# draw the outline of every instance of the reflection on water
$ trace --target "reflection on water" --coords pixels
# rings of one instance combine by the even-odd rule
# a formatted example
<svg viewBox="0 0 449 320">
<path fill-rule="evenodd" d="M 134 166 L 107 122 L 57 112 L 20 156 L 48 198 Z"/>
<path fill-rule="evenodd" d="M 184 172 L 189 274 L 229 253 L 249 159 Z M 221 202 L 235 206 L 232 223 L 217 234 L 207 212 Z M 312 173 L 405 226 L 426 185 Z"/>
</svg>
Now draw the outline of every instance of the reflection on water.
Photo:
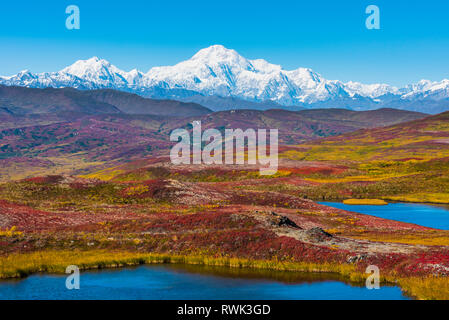
<svg viewBox="0 0 449 320">
<path fill-rule="evenodd" d="M 173 270 L 173 272 L 186 273 L 205 275 L 228 278 L 238 278 L 258 280 L 270 280 L 287 284 L 307 284 L 328 281 L 339 281 L 356 286 L 363 287 L 363 283 L 358 283 L 350 282 L 339 274 L 338 273 L 300 272 L 281 271 L 262 269 L 240 268 L 235 268 L 215 266 L 193 265 L 178 265 L 174 264 L 165 266 L 169 270 Z"/>
<path fill-rule="evenodd" d="M 22 280 L 0 281 L 0 299 L 145 299 L 168 300 L 265 300 L 318 299 L 406 299 L 398 287 L 388 287 L 384 286 L 379 290 L 368 290 L 363 285 L 346 282 L 339 275 L 319 273 L 305 273 L 219 267 L 188 265 L 151 265 L 132 268 L 81 272 L 81 290 L 67 290 L 65 286 L 65 275 L 34 275 Z"/>
</svg>

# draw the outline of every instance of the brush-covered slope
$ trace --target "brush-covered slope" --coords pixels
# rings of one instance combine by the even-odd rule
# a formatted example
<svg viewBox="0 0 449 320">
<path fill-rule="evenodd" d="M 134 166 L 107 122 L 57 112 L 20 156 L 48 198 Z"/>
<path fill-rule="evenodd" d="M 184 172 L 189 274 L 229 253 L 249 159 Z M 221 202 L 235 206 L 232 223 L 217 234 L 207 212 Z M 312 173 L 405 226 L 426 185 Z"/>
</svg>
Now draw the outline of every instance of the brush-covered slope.
<svg viewBox="0 0 449 320">
<path fill-rule="evenodd" d="M 428 115 L 424 113 L 388 108 L 383 108 L 379 109 L 366 111 L 356 111 L 345 109 L 311 109 L 298 111 L 298 113 L 308 118 L 316 120 L 337 121 L 348 124 L 352 124 L 356 127 L 365 128 L 371 128 L 387 126 L 395 124 L 414 120 L 421 119 Z"/>
<path fill-rule="evenodd" d="M 364 129 L 338 136 L 324 138 L 306 143 L 281 153 L 281 158 L 299 161 L 317 161 L 328 164 L 343 166 L 347 168 L 346 172 L 329 176 L 317 175 L 311 176 L 308 180 L 316 185 L 300 191 L 309 198 L 319 200 L 342 200 L 350 198 L 361 199 L 379 199 L 410 202 L 425 202 L 449 204 L 449 111 L 435 116 L 382 128 Z"/>
<path fill-rule="evenodd" d="M 69 88 L 59 89 L 48 88 L 44 89 L 39 89 L 16 87 L 10 87 L 0 86 L 0 114 L 18 115 L 33 114 L 53 114 L 61 112 L 73 112 L 89 114 L 114 113 L 122 113 L 119 109 L 113 105 L 98 101 L 86 95 L 81 91 Z"/>
<path fill-rule="evenodd" d="M 441 158 L 449 156 L 449 111 L 441 114 L 413 121 L 398 124 L 382 128 L 364 129 L 338 136 L 317 140 L 306 145 L 302 145 L 303 151 L 288 155 L 309 160 L 352 160 L 356 161 L 379 160 L 396 160 L 413 158 L 418 160 L 425 159 Z"/>
<path fill-rule="evenodd" d="M 89 114 L 115 114 L 119 113 L 132 114 L 145 114 L 182 117 L 183 116 L 200 116 L 212 111 L 198 104 L 192 103 L 186 103 L 168 100 L 156 100 L 144 98 L 137 95 L 119 91 L 107 90 L 82 91 L 70 88 L 52 89 L 54 88 L 39 89 L 29 88 L 0 86 L 0 115 L 52 114 L 59 113 L 68 113 L 66 112 Z"/>
<path fill-rule="evenodd" d="M 32 174 L 51 173 L 79 173 L 93 170 L 97 167 L 110 167 L 125 162 L 155 156 L 168 156 L 173 143 L 169 141 L 171 131 L 177 128 L 191 129 L 192 121 L 201 120 L 203 129 L 216 128 L 222 131 L 227 128 L 256 129 L 278 129 L 281 149 L 286 145 L 305 143 L 314 139 L 347 133 L 358 129 L 384 125 L 383 118 L 390 122 L 399 121 L 405 117 L 420 117 L 424 115 L 410 112 L 382 110 L 374 111 L 370 114 L 339 110 L 318 110 L 309 114 L 280 110 L 259 111 L 255 110 L 235 110 L 181 118 L 156 115 L 132 115 L 123 113 L 90 115 L 75 112 L 67 113 L 31 115 L 2 115 L 0 119 L 5 121 L 0 124 L 0 159 L 2 180 L 18 177 L 26 177 Z M 132 102 L 136 96 L 112 91 L 81 92 L 88 98 L 96 101 L 101 98 L 107 103 L 118 100 L 117 109 L 126 107 L 128 100 L 132 109 Z M 135 111 L 143 105 L 136 104 Z M 382 116 L 386 111 L 391 116 Z M 137 97 L 137 102 L 144 98 Z M 116 93 L 121 99 L 115 98 Z"/>
<path fill-rule="evenodd" d="M 144 98 L 138 95 L 114 90 L 94 90 L 85 92 L 83 93 L 96 101 L 113 105 L 125 114 L 147 114 L 167 116 L 185 117 L 190 116 L 199 116 L 210 113 L 212 111 L 196 103 L 181 102 L 173 100 L 159 100 Z"/>
<path fill-rule="evenodd" d="M 343 133 L 351 132 L 363 128 L 368 128 L 381 127 L 406 121 L 423 118 L 427 115 L 421 113 L 391 109 L 383 109 L 359 112 L 343 109 L 322 109 L 312 110 L 290 111 L 279 109 L 271 109 L 266 111 L 250 110 L 233 110 L 213 113 L 199 118 L 191 118 L 187 121 L 197 120 L 201 120 L 204 129 L 212 128 L 216 128 L 222 131 L 227 128 L 256 129 L 279 129 L 280 144 L 296 144 L 318 138 L 339 135 Z M 176 127 L 190 127 L 184 118 L 178 121 L 173 121 Z"/>
</svg>

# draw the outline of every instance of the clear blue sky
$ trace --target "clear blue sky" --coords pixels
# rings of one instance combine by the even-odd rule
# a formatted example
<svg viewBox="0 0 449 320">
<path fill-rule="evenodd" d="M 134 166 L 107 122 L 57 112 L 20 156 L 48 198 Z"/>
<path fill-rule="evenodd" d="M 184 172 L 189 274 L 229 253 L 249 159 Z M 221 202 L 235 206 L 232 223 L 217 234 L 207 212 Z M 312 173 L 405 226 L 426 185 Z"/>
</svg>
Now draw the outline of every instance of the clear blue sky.
<svg viewBox="0 0 449 320">
<path fill-rule="evenodd" d="M 273 63 L 281 64 L 285 68 L 310 67 L 328 79 L 353 80 L 369 83 L 382 82 L 399 85 L 417 81 L 423 78 L 434 80 L 449 78 L 449 0 L 348 0 L 340 1 L 306 0 L 231 0 L 221 1 L 211 0 L 165 1 L 161 0 L 91 1 L 80 0 L 16 1 L 3 1 L 0 5 L 0 75 L 10 75 L 27 68 L 33 72 L 56 71 L 78 60 L 96 56 L 106 59 L 124 70 L 129 70 L 135 67 L 145 72 L 152 66 L 170 65 L 189 58 L 199 49 L 214 44 L 220 44 L 234 49 L 247 58 L 263 58 Z M 365 7 L 370 4 L 379 5 L 381 16 L 381 30 L 366 30 L 365 25 Z M 71 4 L 78 5 L 81 11 L 81 29 L 69 31 L 65 27 L 65 7 Z"/>
</svg>

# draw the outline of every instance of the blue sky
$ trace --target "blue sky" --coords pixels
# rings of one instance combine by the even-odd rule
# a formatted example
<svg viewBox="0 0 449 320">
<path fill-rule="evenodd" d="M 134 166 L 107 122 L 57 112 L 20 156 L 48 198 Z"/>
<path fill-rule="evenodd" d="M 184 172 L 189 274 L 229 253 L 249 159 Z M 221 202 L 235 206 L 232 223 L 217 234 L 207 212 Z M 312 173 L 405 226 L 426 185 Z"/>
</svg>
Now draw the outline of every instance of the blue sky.
<svg viewBox="0 0 449 320">
<path fill-rule="evenodd" d="M 213 0 L 165 1 L 158 0 L 96 1 L 73 0 L 35 1 L 18 1 L 3 1 L 0 5 L 0 75 L 10 75 L 27 68 L 33 72 L 56 71 L 78 60 L 96 56 L 106 59 L 124 70 L 129 70 L 135 67 L 145 72 L 153 66 L 170 65 L 189 58 L 198 50 L 213 44 L 220 44 L 234 49 L 249 59 L 262 58 L 287 68 L 309 67 L 329 79 L 351 80 L 369 83 L 383 82 L 395 85 L 402 85 L 423 79 L 439 80 L 449 77 L 449 0 L 369 0 L 322 1 L 282 0 L 269 1 L 239 0 L 217 1 Z M 365 28 L 365 9 L 370 3 L 380 7 L 381 30 L 369 30 Z M 67 30 L 65 26 L 66 17 L 65 8 L 72 4 L 78 5 L 81 12 L 81 30 Z"/>
</svg>

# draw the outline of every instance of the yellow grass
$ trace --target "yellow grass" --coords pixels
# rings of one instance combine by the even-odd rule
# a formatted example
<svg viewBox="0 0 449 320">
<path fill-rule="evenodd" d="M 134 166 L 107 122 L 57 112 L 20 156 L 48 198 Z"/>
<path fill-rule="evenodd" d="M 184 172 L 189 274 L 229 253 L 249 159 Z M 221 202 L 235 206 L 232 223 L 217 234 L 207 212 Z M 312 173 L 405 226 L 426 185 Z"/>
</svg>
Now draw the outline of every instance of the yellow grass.
<svg viewBox="0 0 449 320">
<path fill-rule="evenodd" d="M 352 234 L 347 236 L 355 239 L 366 240 L 377 242 L 400 243 L 405 244 L 416 245 L 439 246 L 449 246 L 449 232 L 445 231 L 435 231 L 435 234 L 429 233 L 404 233 L 402 232 L 398 233 L 384 234 L 374 233 L 372 234 L 364 232 L 363 235 L 356 235 Z"/>
<path fill-rule="evenodd" d="M 16 226 L 12 226 L 10 229 L 2 230 L 0 228 L 0 238 L 1 236 L 10 237 L 15 236 L 19 236 L 23 234 L 24 233 L 20 231 L 16 231 L 17 229 L 17 227 Z"/>
<path fill-rule="evenodd" d="M 323 141 L 318 145 L 304 144 L 296 146 L 302 150 L 288 150 L 280 154 L 279 157 L 295 160 L 322 161 L 339 161 L 343 160 L 360 161 L 366 161 L 372 159 L 377 159 L 392 160 L 400 158 L 416 157 L 429 160 L 435 158 L 441 158 L 449 156 L 449 149 L 441 149 L 437 150 L 427 149 L 421 149 L 410 151 L 406 148 L 401 149 L 401 147 L 416 143 L 424 143 L 427 141 L 439 140 L 434 136 L 428 135 L 417 136 L 413 134 L 385 140 L 380 143 L 375 142 L 371 137 L 367 136 L 353 137 L 346 142 L 337 141 Z M 388 151 L 395 147 L 394 153 Z"/>
<path fill-rule="evenodd" d="M 334 183 L 357 182 L 373 182 L 380 181 L 388 179 L 395 178 L 405 177 L 413 175 L 412 173 L 409 173 L 405 174 L 381 174 L 373 175 L 367 176 L 369 175 L 348 176 L 340 178 L 333 178 L 331 177 L 327 179 L 308 178 L 304 178 L 304 180 L 312 182 L 321 183 Z"/>
<path fill-rule="evenodd" d="M 386 201 L 378 199 L 347 199 L 343 201 L 344 204 L 355 205 L 386 205 L 388 204 Z"/>
<path fill-rule="evenodd" d="M 119 169 L 111 168 L 109 168 L 92 173 L 84 175 L 80 175 L 81 178 L 96 179 L 107 181 L 111 180 L 118 175 L 124 173 L 124 171 Z"/>
<path fill-rule="evenodd" d="M 90 162 L 83 159 L 80 154 L 75 154 L 68 157 L 34 157 L 35 160 L 51 161 L 54 164 L 49 166 L 43 165 L 32 166 L 22 163 L 13 163 L 0 167 L 0 182 L 4 182 L 14 180 L 18 180 L 33 177 L 50 175 L 69 174 L 75 171 L 88 169 L 97 166 L 103 165 L 105 162 Z"/>
<path fill-rule="evenodd" d="M 211 257 L 200 255 L 194 255 L 190 256 L 116 251 L 96 250 L 83 251 L 79 250 L 70 251 L 66 250 L 48 250 L 39 252 L 25 253 L 17 253 L 6 256 L 0 257 L 0 278 L 7 278 L 22 277 L 30 274 L 39 272 L 56 273 L 64 273 L 68 265 L 76 265 L 82 270 L 121 267 L 142 264 L 177 263 L 219 266 L 238 267 L 242 267 L 288 271 L 315 272 L 328 272 L 339 273 L 354 280 L 359 280 L 356 275 L 354 266 L 326 263 L 321 264 L 289 262 L 274 260 L 257 260 L 223 257 Z"/>
<path fill-rule="evenodd" d="M 397 201 L 405 202 L 424 203 L 448 204 L 449 204 L 449 193 L 416 193 L 414 194 L 410 194 L 395 196 L 387 196 L 382 197 L 383 199 Z"/>
<path fill-rule="evenodd" d="M 432 277 L 431 276 L 424 278 L 419 278 L 417 277 L 400 279 L 398 282 L 402 289 L 412 296 L 422 300 L 449 300 L 449 279 L 446 277 Z"/>
</svg>

